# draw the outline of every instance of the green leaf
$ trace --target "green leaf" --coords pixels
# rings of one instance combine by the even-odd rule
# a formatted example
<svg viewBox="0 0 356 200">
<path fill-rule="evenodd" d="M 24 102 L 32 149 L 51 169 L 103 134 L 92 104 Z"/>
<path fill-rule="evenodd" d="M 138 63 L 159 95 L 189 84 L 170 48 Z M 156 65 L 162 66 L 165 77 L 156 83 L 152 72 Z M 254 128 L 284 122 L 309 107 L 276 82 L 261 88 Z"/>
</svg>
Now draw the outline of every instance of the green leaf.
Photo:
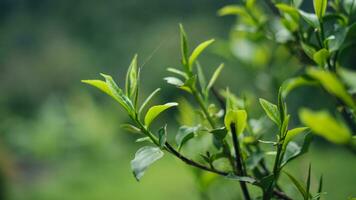
<svg viewBox="0 0 356 200">
<path fill-rule="evenodd" d="M 305 188 L 301 183 L 300 181 L 299 181 L 293 176 L 289 173 L 285 171 L 284 172 L 289 178 L 297 188 L 298 190 L 302 195 L 304 199 L 307 198 L 308 198 L 308 193 L 307 193 Z"/>
<path fill-rule="evenodd" d="M 187 66 L 188 63 L 188 54 L 189 54 L 187 38 L 184 28 L 182 24 L 179 24 L 180 32 L 181 45 L 181 49 L 182 61 L 183 65 Z M 186 70 L 188 70 L 188 69 L 186 66 Z"/>
<path fill-rule="evenodd" d="M 244 8 L 240 6 L 234 5 L 229 5 L 227 6 L 226 6 L 218 10 L 218 14 L 219 16 L 234 15 L 248 16 L 248 14 Z"/>
<path fill-rule="evenodd" d="M 280 119 L 280 115 L 278 109 L 276 105 L 271 103 L 264 99 L 260 98 L 259 101 L 262 107 L 269 118 L 279 126 L 281 125 Z"/>
<path fill-rule="evenodd" d="M 298 22 L 299 18 L 299 14 L 297 9 L 296 8 L 291 6 L 287 4 L 281 3 L 279 3 L 275 5 L 279 10 L 280 12 L 284 14 L 288 14 L 295 22 Z"/>
<path fill-rule="evenodd" d="M 186 79 L 188 79 L 188 75 L 184 72 L 174 68 L 167 68 L 167 71 L 174 73 L 183 77 Z"/>
<path fill-rule="evenodd" d="M 203 71 L 201 66 L 199 62 L 196 62 L 197 71 L 198 79 L 200 86 L 202 89 L 203 91 L 206 87 L 206 79 Z"/>
<path fill-rule="evenodd" d="M 313 59 L 313 57 L 316 52 L 315 48 L 311 46 L 306 44 L 307 43 L 301 42 L 301 46 L 305 54 L 311 59 Z"/>
<path fill-rule="evenodd" d="M 329 51 L 332 52 L 339 50 L 339 49 L 342 45 L 343 44 L 346 37 L 347 33 L 349 29 L 347 28 L 339 28 L 334 34 L 333 36 L 328 42 Z"/>
<path fill-rule="evenodd" d="M 137 127 L 131 124 L 122 124 L 121 127 L 122 128 L 126 130 L 127 131 L 134 133 L 141 133 L 141 130 Z"/>
<path fill-rule="evenodd" d="M 167 103 L 163 105 L 159 105 L 153 106 L 147 111 L 144 121 L 146 126 L 149 127 L 153 120 L 161 113 L 169 108 L 176 106 L 178 106 L 178 103 L 172 102 L 171 103 Z"/>
<path fill-rule="evenodd" d="M 118 102 L 127 110 L 130 115 L 133 115 L 134 113 L 134 107 L 131 101 L 123 92 L 117 85 L 111 76 L 103 74 L 100 74 L 105 78 L 106 82 L 106 83 L 111 93 L 113 98 Z"/>
<path fill-rule="evenodd" d="M 289 93 L 295 89 L 301 86 L 310 85 L 315 85 L 316 83 L 317 82 L 313 80 L 309 78 L 309 79 L 305 77 L 301 76 L 293 78 L 287 80 L 283 82 L 282 87 L 282 97 L 285 98 L 286 98 Z"/>
<path fill-rule="evenodd" d="M 314 9 L 315 13 L 318 17 L 321 22 L 322 20 L 322 18 L 325 14 L 327 7 L 327 0 L 313 0 Z"/>
<path fill-rule="evenodd" d="M 339 144 L 346 144 L 350 142 L 351 140 L 351 135 L 350 131 L 347 127 L 347 126 L 342 123 L 334 118 L 327 112 L 325 111 L 321 111 L 315 112 L 308 109 L 302 109 L 299 113 L 300 118 L 302 122 L 312 130 L 312 132 L 323 137 L 331 142 Z"/>
<path fill-rule="evenodd" d="M 160 128 L 158 132 L 159 144 L 161 149 L 164 148 L 165 144 L 167 140 L 167 125 L 163 126 L 165 127 Z"/>
<path fill-rule="evenodd" d="M 152 92 L 146 99 L 142 104 L 140 107 L 138 114 L 139 113 L 140 116 L 146 106 L 149 104 L 152 99 L 152 98 L 162 89 L 158 88 Z"/>
<path fill-rule="evenodd" d="M 351 96 L 347 93 L 346 89 L 343 84 L 342 84 L 334 73 L 326 71 L 314 69 L 315 68 L 310 68 L 307 70 L 307 74 L 311 76 L 313 78 L 317 80 L 318 80 L 325 90 L 339 98 L 352 108 L 355 108 L 355 104 Z"/>
<path fill-rule="evenodd" d="M 189 65 L 191 71 L 192 69 L 192 67 L 194 63 L 201 53 L 210 45 L 214 42 L 214 39 L 209 39 L 211 40 L 208 40 L 198 45 L 193 51 L 189 58 Z"/>
<path fill-rule="evenodd" d="M 141 179 L 148 167 L 156 161 L 163 157 L 164 153 L 157 147 L 146 146 L 141 148 L 136 152 L 135 157 L 131 162 L 131 167 L 133 171 L 135 177 L 138 182 Z"/>
<path fill-rule="evenodd" d="M 222 62 L 219 66 L 214 72 L 206 88 L 207 91 L 209 91 L 212 87 L 219 76 L 221 72 L 224 67 L 224 65 Z"/>
<path fill-rule="evenodd" d="M 305 21 L 306 22 L 311 26 L 314 28 L 319 28 L 320 26 L 318 18 L 315 14 L 305 12 L 301 10 L 299 10 L 299 13 Z"/>
<path fill-rule="evenodd" d="M 137 59 L 137 55 L 136 53 L 134 57 L 132 60 L 127 72 L 126 79 L 126 85 L 125 83 L 126 91 L 126 96 L 130 97 L 132 99 L 137 89 L 138 85 L 138 74 Z"/>
<path fill-rule="evenodd" d="M 95 87 L 107 94 L 113 98 L 114 98 L 114 97 L 111 92 L 109 88 L 106 83 L 107 82 L 105 82 L 101 80 L 81 80 L 81 82 L 82 82 Z"/>
<path fill-rule="evenodd" d="M 343 0 L 342 3 L 344 4 L 342 4 L 347 14 L 350 15 L 354 12 L 355 12 L 356 8 L 356 0 Z"/>
<path fill-rule="evenodd" d="M 311 134 L 306 134 L 303 141 L 302 147 L 301 147 L 296 143 L 292 141 L 290 142 L 289 143 L 285 149 L 284 155 L 282 160 L 281 167 L 285 166 L 287 163 L 295 159 L 308 152 L 309 148 L 310 145 L 313 138 L 313 135 Z"/>
<path fill-rule="evenodd" d="M 298 127 L 300 128 L 295 128 L 291 130 L 288 131 L 284 140 L 283 145 L 283 149 L 286 149 L 287 146 L 290 141 L 295 137 L 300 134 L 308 131 L 310 129 L 307 127 Z"/>
<path fill-rule="evenodd" d="M 319 66 L 324 67 L 325 67 L 325 66 L 330 55 L 328 50 L 324 48 L 318 51 L 313 55 L 313 59 Z"/>
<path fill-rule="evenodd" d="M 238 109 L 234 110 L 229 110 L 225 116 L 224 121 L 225 126 L 228 131 L 231 131 L 231 124 L 234 124 L 236 128 L 236 133 L 231 133 L 233 134 L 237 134 L 237 135 L 241 134 L 244 130 L 246 126 L 247 122 L 247 113 L 245 110 L 241 110 Z"/>
<path fill-rule="evenodd" d="M 323 175 L 321 175 L 319 180 L 318 193 L 319 194 L 320 194 L 316 199 L 316 200 L 320 200 L 323 186 Z"/>
<path fill-rule="evenodd" d="M 164 80 L 169 84 L 173 85 L 177 87 L 179 87 L 185 84 L 184 83 L 182 80 L 181 80 L 175 77 L 165 77 Z"/>
<path fill-rule="evenodd" d="M 178 146 L 179 151 L 180 150 L 186 142 L 193 138 L 195 134 L 200 128 L 200 126 L 188 127 L 190 126 L 181 126 L 179 129 L 175 139 Z"/>
<path fill-rule="evenodd" d="M 227 133 L 227 129 L 225 127 L 221 127 L 221 128 L 214 129 L 209 132 L 212 133 L 214 136 L 215 137 L 220 140 L 222 140 L 226 137 Z"/>
</svg>

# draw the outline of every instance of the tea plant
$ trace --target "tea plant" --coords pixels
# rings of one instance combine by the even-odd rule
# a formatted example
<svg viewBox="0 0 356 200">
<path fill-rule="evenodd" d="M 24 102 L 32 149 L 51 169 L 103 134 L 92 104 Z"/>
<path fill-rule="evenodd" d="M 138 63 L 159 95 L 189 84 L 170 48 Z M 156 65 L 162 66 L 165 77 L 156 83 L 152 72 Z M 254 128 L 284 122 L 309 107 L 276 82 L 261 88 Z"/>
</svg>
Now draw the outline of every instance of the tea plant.
<svg viewBox="0 0 356 200">
<path fill-rule="evenodd" d="M 356 9 L 355 0 L 333 1 L 313 0 L 314 13 L 308 13 L 300 9 L 301 0 L 295 0 L 288 3 L 266 1 L 265 4 L 251 0 L 246 0 L 240 5 L 229 5 L 219 10 L 218 15 L 238 15 L 238 26 L 248 33 L 255 34 L 276 45 L 282 45 L 298 60 L 303 69 L 300 75 L 286 79 L 279 89 L 276 104 L 261 98 L 258 101 L 268 117 L 278 129 L 274 142 L 265 140 L 264 135 L 257 131 L 254 122 L 248 118 L 248 107 L 243 99 L 231 93 L 229 89 L 217 90 L 214 85 L 225 65 L 219 65 L 208 82 L 197 59 L 214 41 L 214 38 L 201 43 L 191 51 L 184 28 L 180 24 L 181 68 L 167 68 L 173 75 L 165 78 L 167 83 L 188 94 L 194 99 L 198 107 L 193 109 L 185 102 L 182 106 L 182 113 L 190 120 L 190 124 L 181 124 L 175 139 L 175 145 L 170 139 L 166 123 L 157 131 L 150 126 L 162 112 L 179 105 L 175 101 L 159 105 L 150 106 L 152 100 L 161 90 L 156 88 L 142 103 L 139 102 L 140 88 L 140 68 L 137 63 L 137 55 L 133 58 L 126 75 L 125 89 L 120 88 L 110 75 L 101 74 L 105 80 L 83 80 L 83 82 L 96 87 L 116 100 L 126 111 L 132 122 L 123 126 L 129 130 L 143 135 L 137 142 L 150 142 L 150 145 L 144 146 L 137 151 L 131 165 L 135 178 L 140 180 L 149 166 L 163 157 L 164 153 L 171 154 L 192 167 L 234 180 L 239 182 L 244 199 L 295 199 L 284 192 L 279 184 L 280 175 L 285 174 L 296 187 L 304 199 L 320 199 L 322 195 L 323 179 L 321 175 L 318 188 L 311 188 L 311 165 L 309 165 L 307 180 L 303 183 L 283 169 L 291 161 L 306 153 L 315 134 L 333 143 L 339 144 L 356 153 L 355 141 L 352 135 L 356 129 L 355 111 L 356 105 L 353 95 L 356 90 L 356 73 L 344 67 L 339 56 L 356 43 L 355 33 L 354 14 Z M 302 107 L 299 112 L 300 121 L 305 125 L 291 128 L 289 123 L 291 118 L 286 101 L 288 94 L 300 86 L 314 86 L 326 91 L 335 102 L 335 110 L 342 118 L 336 118 L 327 111 L 314 111 Z M 208 151 L 202 152 L 196 150 L 191 158 L 185 155 L 181 151 L 189 141 L 197 140 L 200 135 L 213 137 Z M 284 35 L 283 39 L 273 28 L 272 21 L 279 23 Z M 249 184 L 259 187 L 263 193 L 252 194 L 247 186 Z M 266 161 L 269 154 L 274 157 L 273 166 L 268 166 Z M 304 137 L 302 143 L 298 144 L 294 139 L 300 135 Z M 266 151 L 265 145 L 272 147 L 274 151 Z"/>
</svg>

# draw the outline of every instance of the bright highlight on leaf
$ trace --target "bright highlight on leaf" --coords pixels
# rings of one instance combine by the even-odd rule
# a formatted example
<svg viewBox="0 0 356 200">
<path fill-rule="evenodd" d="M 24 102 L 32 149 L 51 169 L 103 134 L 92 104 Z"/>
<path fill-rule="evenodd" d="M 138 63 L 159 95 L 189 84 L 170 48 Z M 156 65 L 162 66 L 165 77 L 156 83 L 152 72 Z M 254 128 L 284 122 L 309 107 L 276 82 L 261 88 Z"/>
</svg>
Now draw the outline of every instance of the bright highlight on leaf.
<svg viewBox="0 0 356 200">
<path fill-rule="evenodd" d="M 351 138 L 351 134 L 349 129 L 341 122 L 332 117 L 329 113 L 325 111 L 321 111 L 315 112 L 308 109 L 302 109 L 299 114 L 301 121 L 312 130 L 313 133 L 319 135 L 323 137 L 331 142 L 339 144 L 346 144 L 350 142 Z"/>
<path fill-rule="evenodd" d="M 173 102 L 171 103 L 167 103 L 163 105 L 158 105 L 151 107 L 147 112 L 144 121 L 146 126 L 149 127 L 153 120 L 161 113 L 169 108 L 176 106 L 178 106 L 178 103 Z"/>
<path fill-rule="evenodd" d="M 149 146 L 146 146 L 141 148 L 136 152 L 135 157 L 131 162 L 131 167 L 133 171 L 135 177 L 138 182 L 141 179 L 145 172 L 148 167 L 156 161 L 163 157 L 164 153 L 159 149 L 161 148 Z"/>
<path fill-rule="evenodd" d="M 234 124 L 236 128 L 236 134 L 241 134 L 244 130 L 246 126 L 247 122 L 247 112 L 244 110 L 229 110 L 225 116 L 224 123 L 227 130 L 231 131 L 231 124 Z M 232 134 L 234 134 L 233 132 Z"/>
</svg>

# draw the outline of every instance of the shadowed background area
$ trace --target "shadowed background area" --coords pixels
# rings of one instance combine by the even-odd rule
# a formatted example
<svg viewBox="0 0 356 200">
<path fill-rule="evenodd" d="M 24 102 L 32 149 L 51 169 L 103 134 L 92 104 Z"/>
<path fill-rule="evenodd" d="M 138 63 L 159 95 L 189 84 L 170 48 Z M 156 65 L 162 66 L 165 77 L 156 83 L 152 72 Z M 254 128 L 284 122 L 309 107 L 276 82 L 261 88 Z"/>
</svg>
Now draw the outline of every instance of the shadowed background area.
<svg viewBox="0 0 356 200">
<path fill-rule="evenodd" d="M 195 45 L 200 41 L 214 37 L 217 41 L 208 52 L 202 56 L 201 62 L 209 75 L 220 62 L 225 62 L 226 66 L 217 84 L 221 88 L 229 86 L 235 93 L 260 96 L 273 99 L 280 81 L 297 71 L 295 61 L 288 60 L 288 68 L 284 67 L 286 61 L 275 62 L 276 68 L 263 68 L 271 54 L 271 49 L 264 49 L 252 58 L 255 62 L 251 63 L 242 62 L 236 58 L 236 52 L 244 52 L 248 46 L 238 47 L 229 42 L 232 36 L 230 30 L 234 22 L 234 18 L 221 18 L 216 15 L 216 10 L 235 1 L 191 0 L 109 0 L 105 1 L 83 0 L 74 1 L 66 0 L 55 1 L 43 0 L 0 0 L 0 199 L 20 200 L 135 199 L 199 199 L 201 186 L 195 180 L 194 171 L 177 160 L 167 155 L 148 170 L 141 182 L 136 182 L 131 173 L 130 162 L 140 145 L 134 142 L 138 137 L 120 129 L 120 123 L 128 120 L 123 110 L 108 97 L 81 83 L 81 79 L 98 79 L 100 71 L 111 75 L 122 85 L 126 70 L 133 55 L 138 52 L 140 65 L 144 64 L 142 92 L 146 96 L 158 86 L 163 89 L 156 102 L 176 101 L 178 91 L 164 83 L 163 78 L 168 75 L 164 68 L 180 66 L 178 23 L 183 23 L 189 35 L 190 44 Z M 305 168 L 312 159 L 315 181 L 323 171 L 325 180 L 326 199 L 343 199 L 355 195 L 356 161 L 350 153 L 321 140 L 313 144 L 311 154 L 294 162 L 290 168 L 304 178 L 306 174 Z M 206 193 L 213 199 L 234 199 L 239 191 L 237 183 L 227 180 L 220 180 L 210 184 Z M 323 102 L 323 105 L 317 105 L 312 101 L 324 94 L 307 88 L 294 94 L 306 96 L 303 102 L 294 102 L 291 95 L 291 110 L 295 112 L 300 105 L 319 107 L 327 106 L 331 102 Z M 171 131 L 175 132 L 174 121 L 177 117 L 177 112 L 170 112 L 161 119 L 169 122 Z M 266 76 L 272 72 L 277 78 L 271 80 Z M 262 113 L 258 105 L 253 113 Z M 292 186 L 287 191 L 296 193 L 296 189 Z M 283 49 L 276 52 L 283 54 Z"/>
</svg>

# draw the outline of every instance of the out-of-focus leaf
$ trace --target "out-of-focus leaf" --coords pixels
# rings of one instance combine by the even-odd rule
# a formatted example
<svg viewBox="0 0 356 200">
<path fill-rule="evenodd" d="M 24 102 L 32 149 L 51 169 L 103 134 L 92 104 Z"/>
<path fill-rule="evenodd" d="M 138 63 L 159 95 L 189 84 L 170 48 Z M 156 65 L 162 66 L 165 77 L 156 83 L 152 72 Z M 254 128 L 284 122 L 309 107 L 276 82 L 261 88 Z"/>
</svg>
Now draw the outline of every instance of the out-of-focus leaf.
<svg viewBox="0 0 356 200">
<path fill-rule="evenodd" d="M 350 142 L 351 138 L 351 134 L 349 129 L 343 123 L 338 121 L 329 114 L 329 113 L 325 111 L 321 111 L 315 112 L 308 109 L 302 109 L 299 113 L 300 118 L 302 122 L 312 130 L 312 132 L 323 137 L 331 142 L 339 144 L 346 144 Z"/>
<path fill-rule="evenodd" d="M 200 126 L 191 127 L 185 126 L 181 126 L 179 129 L 175 139 L 178 146 L 178 149 L 181 149 L 185 143 L 194 137 L 195 133 L 199 130 Z"/>
<path fill-rule="evenodd" d="M 356 71 L 352 71 L 344 68 L 340 68 L 338 71 L 343 81 L 350 87 L 351 91 L 352 92 L 356 92 Z"/>
<path fill-rule="evenodd" d="M 311 59 L 313 59 L 313 57 L 316 52 L 315 48 L 303 42 L 301 42 L 301 46 L 306 55 Z"/>
<path fill-rule="evenodd" d="M 158 134 L 159 144 L 162 149 L 164 147 L 167 140 L 167 125 L 165 125 L 165 126 L 159 129 Z"/>
<path fill-rule="evenodd" d="M 257 183 L 256 179 L 252 178 L 253 177 L 241 176 L 237 176 L 233 174 L 228 174 L 230 175 L 225 176 L 226 178 L 239 181 L 246 182 L 253 184 Z"/>
<path fill-rule="evenodd" d="M 327 0 L 313 0 L 314 10 L 316 15 L 318 16 L 319 20 L 322 20 L 322 18 L 325 14 L 327 6 Z"/>
<path fill-rule="evenodd" d="M 234 124 L 236 128 L 236 133 L 231 133 L 233 134 L 237 134 L 237 135 L 241 134 L 244 130 L 246 126 L 247 122 L 247 113 L 245 110 L 241 110 L 235 109 L 237 110 L 229 110 L 225 116 L 224 122 L 225 126 L 228 131 L 231 131 L 231 124 Z"/>
<path fill-rule="evenodd" d="M 322 192 L 323 184 L 323 176 L 322 174 L 319 180 L 318 193 L 319 195 L 316 199 L 316 200 L 320 200 Z"/>
<path fill-rule="evenodd" d="M 301 87 L 299 86 L 310 85 L 314 85 L 318 82 L 315 81 L 302 76 L 297 77 L 288 79 L 284 82 L 283 81 L 282 88 L 282 94 L 283 98 L 286 98 L 289 93 L 296 88 Z"/>
<path fill-rule="evenodd" d="M 146 126 L 149 127 L 153 120 L 161 113 L 169 108 L 176 106 L 178 106 L 178 103 L 172 102 L 171 103 L 167 103 L 163 105 L 159 105 L 153 106 L 147 111 L 144 121 Z"/>
<path fill-rule="evenodd" d="M 141 179 L 145 172 L 148 167 L 156 161 L 163 157 L 164 153 L 157 147 L 146 146 L 141 148 L 136 152 L 135 157 L 131 162 L 131 167 L 133 171 L 135 177 L 138 182 Z"/>
<path fill-rule="evenodd" d="M 257 167 L 260 162 L 264 157 L 264 154 L 262 153 L 255 153 L 251 155 L 246 159 L 246 165 L 249 170 L 252 170 Z"/>
<path fill-rule="evenodd" d="M 333 38 L 328 42 L 329 51 L 332 52 L 339 50 L 339 49 L 342 45 L 346 37 L 348 30 L 348 28 L 339 28 L 335 33 Z"/>
<path fill-rule="evenodd" d="M 319 28 L 320 26 L 318 18 L 315 14 L 305 12 L 301 10 L 299 10 L 299 12 L 302 17 L 305 21 L 306 22 L 311 26 L 314 28 Z"/>
<path fill-rule="evenodd" d="M 307 178 L 306 189 L 306 193 L 309 197 L 310 189 L 311 175 L 311 164 L 309 164 L 308 173 Z M 306 200 L 310 199 L 308 198 L 306 198 Z"/>
<path fill-rule="evenodd" d="M 300 128 L 295 128 L 288 131 L 284 140 L 283 145 L 283 149 L 285 149 L 290 141 L 295 137 L 300 134 L 305 132 L 309 130 L 309 128 L 307 127 L 298 127 Z"/>
<path fill-rule="evenodd" d="M 346 89 L 336 76 L 336 75 L 331 72 L 316 69 L 312 68 L 307 69 L 307 74 L 311 76 L 313 78 L 317 80 L 318 80 L 325 90 L 341 99 L 343 101 L 349 106 L 352 108 L 356 108 L 353 100 L 351 96 L 347 93 Z"/>
<path fill-rule="evenodd" d="M 276 7 L 280 10 L 280 12 L 284 14 L 288 14 L 294 21 L 298 22 L 299 18 L 299 14 L 297 9 L 296 8 L 291 6 L 287 4 L 282 3 L 278 3 L 277 5 L 276 3 Z"/>
<path fill-rule="evenodd" d="M 260 98 L 259 101 L 263 109 L 269 118 L 279 126 L 281 125 L 280 119 L 280 115 L 277 106 L 264 99 Z"/>
<path fill-rule="evenodd" d="M 227 6 L 226 6 L 218 10 L 218 14 L 219 16 L 234 15 L 248 16 L 248 13 L 247 12 L 243 7 L 235 5 L 229 5 Z"/>
<path fill-rule="evenodd" d="M 138 76 L 137 58 L 137 53 L 132 60 L 127 72 L 126 77 L 126 81 L 125 85 L 126 91 L 126 96 L 130 97 L 132 99 L 137 89 L 138 85 L 138 80 L 139 74 Z"/>
<path fill-rule="evenodd" d="M 343 0 L 342 3 L 344 4 L 342 4 L 347 14 L 349 14 L 349 15 L 353 13 L 354 11 L 355 13 L 356 7 L 356 0 Z"/>
<path fill-rule="evenodd" d="M 194 63 L 202 52 L 210 45 L 216 40 L 212 39 L 209 39 L 211 40 L 208 40 L 204 42 L 203 42 L 196 47 L 193 51 L 189 58 L 189 63 L 190 71 Z"/>
<path fill-rule="evenodd" d="M 227 129 L 224 127 L 220 127 L 222 128 L 215 129 L 210 131 L 210 134 L 211 132 L 214 136 L 215 137 L 219 139 L 219 140 L 223 140 L 225 138 L 227 134 Z"/>
<path fill-rule="evenodd" d="M 313 59 L 319 66 L 324 67 L 325 67 L 326 64 L 330 54 L 329 53 L 327 49 L 324 48 L 318 51 L 313 55 Z"/>
</svg>

